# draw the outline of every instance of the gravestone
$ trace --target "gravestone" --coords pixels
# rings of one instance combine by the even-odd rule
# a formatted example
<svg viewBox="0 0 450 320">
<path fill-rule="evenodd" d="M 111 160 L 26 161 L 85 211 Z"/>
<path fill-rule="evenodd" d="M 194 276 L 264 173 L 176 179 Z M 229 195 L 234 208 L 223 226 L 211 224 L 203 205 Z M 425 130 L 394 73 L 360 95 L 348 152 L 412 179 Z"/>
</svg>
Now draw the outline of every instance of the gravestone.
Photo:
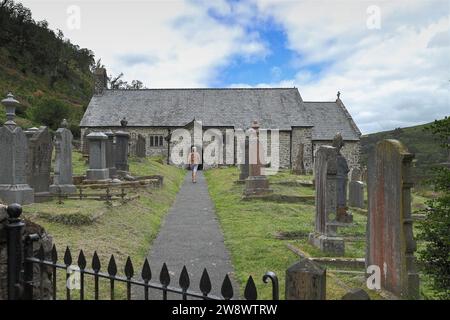
<svg viewBox="0 0 450 320">
<path fill-rule="evenodd" d="M 109 170 L 106 164 L 106 143 L 108 139 L 107 135 L 103 133 L 99 132 L 93 132 L 86 137 L 89 141 L 89 168 L 87 171 L 87 181 L 101 181 L 109 179 Z"/>
<path fill-rule="evenodd" d="M 336 159 L 337 168 L 336 166 L 337 190 L 337 203 L 336 220 L 343 223 L 351 223 L 353 220 L 353 216 L 348 212 L 347 201 L 347 188 L 349 168 L 345 157 L 341 154 L 341 150 L 344 145 L 343 137 L 339 132 L 334 137 L 332 146 L 336 148 L 337 152 Z"/>
<path fill-rule="evenodd" d="M 245 182 L 249 175 L 249 140 L 247 135 L 245 138 L 245 140 L 243 153 L 244 155 L 244 163 L 242 164 L 240 164 L 240 170 L 239 181 Z"/>
<path fill-rule="evenodd" d="M 6 204 L 18 203 L 19 204 L 29 204 L 34 202 L 34 190 L 27 184 L 26 169 L 26 165 L 28 149 L 28 144 L 26 136 L 22 130 L 14 121 L 16 107 L 20 105 L 10 92 L 6 98 L 1 101 L 5 107 L 7 120 L 0 129 L 0 199 Z"/>
<path fill-rule="evenodd" d="M 117 178 L 117 170 L 115 164 L 115 154 L 114 150 L 115 146 L 114 140 L 115 136 L 113 132 L 110 130 L 105 132 L 105 134 L 108 138 L 106 142 L 106 167 L 108 168 L 109 172 L 109 178 L 116 180 Z"/>
<path fill-rule="evenodd" d="M 305 144 L 301 143 L 299 145 L 297 154 L 294 162 L 293 171 L 294 174 L 299 175 L 305 174 L 304 159 L 304 145 Z"/>
<path fill-rule="evenodd" d="M 273 192 L 269 187 L 269 182 L 266 176 L 261 174 L 262 162 L 260 156 L 260 150 L 262 147 L 260 143 L 259 134 L 259 124 L 256 120 L 252 122 L 252 126 L 249 132 L 249 175 L 246 181 L 244 192 L 244 196 L 247 197 L 264 195 Z"/>
<path fill-rule="evenodd" d="M 146 156 L 146 141 L 145 137 L 140 134 L 139 134 L 137 138 L 136 147 L 136 156 L 140 158 L 145 158 Z"/>
<path fill-rule="evenodd" d="M 361 208 L 364 208 L 364 184 L 361 180 L 361 171 L 360 169 L 355 167 L 351 169 L 350 173 L 349 192 L 349 206 Z"/>
<path fill-rule="evenodd" d="M 128 160 L 129 146 L 129 133 L 122 131 L 117 131 L 115 134 L 116 138 L 115 151 L 115 157 L 117 173 L 120 175 L 127 175 L 129 170 Z"/>
<path fill-rule="evenodd" d="M 414 253 L 416 249 L 416 244 L 413 237 L 413 230 L 411 212 L 411 189 L 413 185 L 411 174 L 412 161 L 414 157 L 401 142 L 394 140 L 384 140 L 379 142 L 369 156 L 368 167 L 368 207 L 367 234 L 366 266 L 376 265 L 381 269 L 381 287 L 399 297 L 409 299 L 419 299 L 419 277 L 416 270 Z"/>
<path fill-rule="evenodd" d="M 335 255 L 343 256 L 345 250 L 343 238 L 337 236 L 337 225 L 335 220 L 337 204 L 337 148 L 326 146 L 320 146 L 316 153 L 314 165 L 315 181 L 315 207 L 316 211 L 315 220 L 315 228 L 314 232 L 309 234 L 309 242 L 314 246 L 325 252 Z"/>
<path fill-rule="evenodd" d="M 285 295 L 286 300 L 326 300 L 326 270 L 314 262 L 309 259 L 305 258 L 288 268 L 286 272 Z"/>
<path fill-rule="evenodd" d="M 67 127 L 68 125 L 66 120 L 64 119 L 60 128 L 56 131 L 54 139 L 55 156 L 54 175 L 53 183 L 50 187 L 50 192 L 54 194 L 62 193 L 65 194 L 75 193 L 77 190 L 73 183 L 72 153 L 72 146 L 73 136 L 71 132 Z"/>
<path fill-rule="evenodd" d="M 53 148 L 52 137 L 47 127 L 43 126 L 38 129 L 36 128 L 31 128 L 25 132 L 28 138 L 28 148 L 27 171 L 27 180 L 29 185 L 34 189 L 35 195 L 42 195 L 49 193 L 50 179 L 51 164 Z"/>
</svg>

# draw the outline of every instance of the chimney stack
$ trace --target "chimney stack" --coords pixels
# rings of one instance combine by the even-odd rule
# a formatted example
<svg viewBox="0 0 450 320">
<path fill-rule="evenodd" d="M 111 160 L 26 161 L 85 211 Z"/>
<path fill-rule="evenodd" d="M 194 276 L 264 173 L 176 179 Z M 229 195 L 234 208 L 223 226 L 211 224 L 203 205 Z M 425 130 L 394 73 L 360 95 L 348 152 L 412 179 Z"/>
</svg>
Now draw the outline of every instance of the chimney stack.
<svg viewBox="0 0 450 320">
<path fill-rule="evenodd" d="M 95 82 L 95 86 L 94 90 L 96 95 L 101 95 L 106 88 L 107 90 L 107 73 L 105 68 L 97 68 L 94 72 Z"/>
</svg>

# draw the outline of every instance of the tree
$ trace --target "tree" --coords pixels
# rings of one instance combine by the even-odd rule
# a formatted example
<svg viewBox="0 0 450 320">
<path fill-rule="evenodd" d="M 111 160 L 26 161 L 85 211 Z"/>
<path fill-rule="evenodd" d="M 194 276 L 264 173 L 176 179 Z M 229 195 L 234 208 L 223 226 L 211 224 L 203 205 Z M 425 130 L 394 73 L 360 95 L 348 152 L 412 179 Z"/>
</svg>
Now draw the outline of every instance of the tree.
<svg viewBox="0 0 450 320">
<path fill-rule="evenodd" d="M 419 260 L 424 266 L 423 270 L 432 279 L 432 286 L 438 298 L 443 299 L 450 299 L 450 168 L 442 166 L 434 169 L 435 174 L 430 182 L 438 196 L 431 200 L 427 201 L 428 208 L 424 210 L 426 217 L 421 226 L 421 230 L 419 234 L 419 239 L 426 241 L 426 247 L 419 252 Z M 443 119 L 434 121 L 434 123 L 424 129 L 430 131 L 440 140 L 442 147 L 450 151 L 450 116 Z"/>
<path fill-rule="evenodd" d="M 54 98 L 43 97 L 39 99 L 35 106 L 31 107 L 28 111 L 29 116 L 32 121 L 36 123 L 43 124 L 54 130 L 58 128 L 63 120 L 69 118 L 70 112 L 70 106 L 62 101 Z"/>
</svg>

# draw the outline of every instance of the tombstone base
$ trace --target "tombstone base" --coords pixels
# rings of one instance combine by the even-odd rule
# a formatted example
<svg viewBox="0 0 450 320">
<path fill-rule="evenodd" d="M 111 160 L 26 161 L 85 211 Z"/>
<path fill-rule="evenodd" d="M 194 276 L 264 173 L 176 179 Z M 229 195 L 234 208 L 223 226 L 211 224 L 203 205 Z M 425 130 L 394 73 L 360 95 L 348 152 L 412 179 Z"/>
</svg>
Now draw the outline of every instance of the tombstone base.
<svg viewBox="0 0 450 320">
<path fill-rule="evenodd" d="M 266 176 L 251 176 L 246 179 L 246 184 L 244 192 L 244 196 L 262 195 L 266 194 L 271 193 L 274 191 L 269 188 L 269 182 Z"/>
<path fill-rule="evenodd" d="M 60 192 L 63 194 L 72 194 L 77 192 L 77 190 L 76 186 L 71 184 L 66 184 L 68 185 L 51 185 L 49 190 L 51 194 L 59 194 Z"/>
<path fill-rule="evenodd" d="M 34 196 L 35 200 L 35 203 L 41 203 L 51 201 L 53 198 L 52 194 L 49 192 L 35 192 Z"/>
<path fill-rule="evenodd" d="M 108 180 L 109 178 L 109 170 L 107 169 L 89 169 L 88 168 L 86 178 L 87 176 L 87 180 Z"/>
<path fill-rule="evenodd" d="M 343 238 L 339 237 L 326 236 L 326 235 L 314 233 L 309 233 L 309 243 L 314 246 L 318 248 L 322 251 L 328 253 L 338 256 L 344 256 L 345 251 L 345 247 Z"/>
<path fill-rule="evenodd" d="M 17 185 L 0 185 L 0 198 L 5 204 L 9 204 L 16 203 L 23 205 L 30 204 L 34 203 L 34 190 L 27 184 L 19 184 Z"/>
</svg>

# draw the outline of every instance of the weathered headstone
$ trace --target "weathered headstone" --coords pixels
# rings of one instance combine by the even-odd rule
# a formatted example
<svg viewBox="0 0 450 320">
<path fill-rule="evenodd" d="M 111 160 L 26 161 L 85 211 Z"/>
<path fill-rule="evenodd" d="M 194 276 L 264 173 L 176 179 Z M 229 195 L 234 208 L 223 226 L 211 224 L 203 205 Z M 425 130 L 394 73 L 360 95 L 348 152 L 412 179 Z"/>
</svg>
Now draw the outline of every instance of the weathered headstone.
<svg viewBox="0 0 450 320">
<path fill-rule="evenodd" d="M 345 250 L 343 238 L 336 235 L 337 230 L 335 218 L 336 217 L 337 199 L 337 149 L 331 146 L 320 146 L 316 153 L 314 165 L 315 183 L 315 206 L 316 210 L 315 223 L 315 231 L 309 235 L 309 242 L 323 251 L 331 254 L 343 256 Z"/>
<path fill-rule="evenodd" d="M 119 131 L 115 133 L 116 139 L 115 150 L 115 154 L 116 168 L 119 175 L 128 174 L 129 168 L 128 162 L 129 144 L 129 134 L 123 131 Z"/>
<path fill-rule="evenodd" d="M 248 136 L 246 136 L 243 150 L 244 156 L 244 163 L 240 164 L 239 168 L 240 168 L 239 182 L 240 181 L 245 182 L 249 175 L 249 141 Z"/>
<path fill-rule="evenodd" d="M 386 290 L 402 298 L 413 299 L 419 298 L 419 277 L 416 270 L 414 253 L 416 249 L 416 244 L 413 238 L 413 233 L 411 211 L 411 189 L 413 185 L 411 177 L 411 165 L 414 155 L 408 152 L 407 148 L 397 140 L 383 140 L 378 143 L 370 155 L 368 163 L 368 210 L 366 266 L 374 265 L 379 267 L 381 271 L 381 288 Z"/>
<path fill-rule="evenodd" d="M 60 128 L 56 131 L 54 139 L 55 157 L 54 176 L 53 183 L 50 187 L 50 192 L 54 194 L 60 194 L 58 193 L 66 194 L 75 193 L 77 190 L 73 183 L 72 153 L 72 146 L 73 136 L 71 132 L 67 127 L 67 122 L 65 118 Z"/>
<path fill-rule="evenodd" d="M 314 262 L 309 259 L 305 258 L 288 268 L 286 272 L 285 295 L 286 300 L 326 300 L 326 270 Z"/>
<path fill-rule="evenodd" d="M 139 134 L 137 138 L 136 147 L 136 156 L 140 158 L 142 158 L 146 157 L 146 141 L 145 137 L 140 134 Z"/>
<path fill-rule="evenodd" d="M 87 171 L 87 180 L 94 181 L 100 181 L 109 179 L 109 170 L 106 164 L 106 143 L 108 139 L 107 135 L 101 132 L 93 132 L 87 136 L 89 143 L 90 150 L 89 151 L 89 168 Z"/>
<path fill-rule="evenodd" d="M 339 133 L 337 133 L 334 138 L 332 146 L 337 149 L 336 162 L 337 165 L 336 169 L 337 187 L 337 203 L 336 220 L 343 223 L 349 223 L 353 221 L 353 216 L 348 212 L 347 201 L 347 192 L 348 174 L 349 170 L 347 162 L 345 158 L 341 153 L 341 150 L 344 145 L 343 136 Z"/>
<path fill-rule="evenodd" d="M 18 203 L 21 204 L 29 204 L 34 202 L 34 190 L 28 185 L 26 175 L 26 165 L 28 148 L 28 144 L 26 136 L 22 130 L 14 121 L 16 108 L 20 103 L 14 99 L 13 95 L 9 92 L 7 98 L 3 99 L 2 103 L 6 108 L 6 114 L 7 120 L 4 125 L 0 128 L 0 199 L 6 204 Z"/>
<path fill-rule="evenodd" d="M 360 169 L 355 167 L 351 169 L 350 173 L 349 192 L 349 206 L 353 207 L 364 208 L 364 184 L 361 180 L 361 171 Z"/>
<path fill-rule="evenodd" d="M 262 162 L 260 156 L 261 155 L 260 150 L 262 148 L 259 137 L 259 125 L 258 121 L 253 121 L 251 129 L 249 131 L 249 175 L 246 181 L 244 192 L 244 196 L 258 196 L 267 194 L 273 192 L 269 187 L 269 182 L 266 176 L 261 174 Z"/>
<path fill-rule="evenodd" d="M 35 195 L 49 193 L 51 164 L 53 148 L 52 137 L 47 127 L 40 127 L 39 129 L 35 128 L 30 129 L 25 132 L 28 138 L 28 148 L 27 171 L 27 180 L 29 185 L 34 189 Z"/>
<path fill-rule="evenodd" d="M 114 180 L 117 179 L 117 170 L 115 164 L 115 150 L 114 152 L 115 145 L 114 140 L 115 136 L 113 132 L 110 130 L 105 132 L 105 134 L 108 138 L 106 142 L 106 167 L 108 168 L 109 172 L 109 177 Z"/>
<path fill-rule="evenodd" d="M 294 174 L 299 175 L 305 174 L 304 159 L 304 144 L 302 143 L 300 143 L 298 149 L 298 150 L 294 163 L 293 170 L 292 170 Z"/>
</svg>

